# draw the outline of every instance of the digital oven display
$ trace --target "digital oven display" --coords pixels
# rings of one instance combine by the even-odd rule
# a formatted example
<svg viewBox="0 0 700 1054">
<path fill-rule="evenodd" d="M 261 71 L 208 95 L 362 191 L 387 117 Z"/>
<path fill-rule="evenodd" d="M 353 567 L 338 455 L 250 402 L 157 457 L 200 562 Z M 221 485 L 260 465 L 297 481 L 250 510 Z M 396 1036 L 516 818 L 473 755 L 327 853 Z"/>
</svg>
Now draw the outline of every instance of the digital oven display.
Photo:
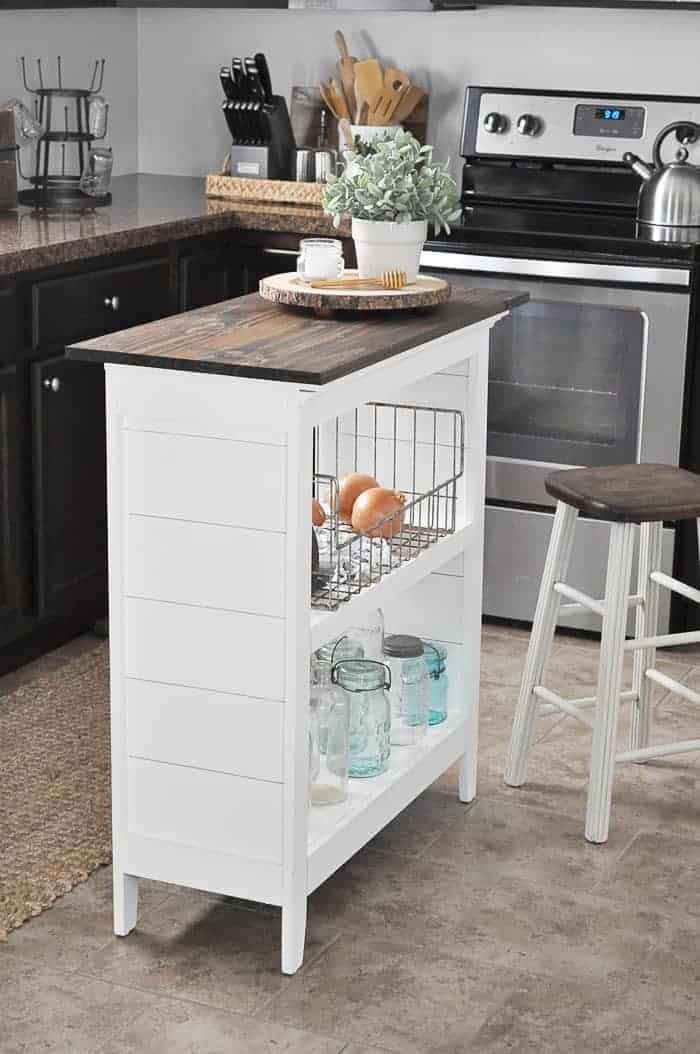
<svg viewBox="0 0 700 1054">
<path fill-rule="evenodd" d="M 595 115 L 597 119 L 607 121 L 619 121 L 624 120 L 626 111 L 623 109 L 605 107 L 607 108 L 597 108 Z"/>
<path fill-rule="evenodd" d="M 575 135 L 595 137 L 616 137 L 628 139 L 641 138 L 644 130 L 645 116 L 645 107 L 622 107 L 611 104 L 580 104 L 575 107 L 574 126 L 573 131 Z"/>
</svg>

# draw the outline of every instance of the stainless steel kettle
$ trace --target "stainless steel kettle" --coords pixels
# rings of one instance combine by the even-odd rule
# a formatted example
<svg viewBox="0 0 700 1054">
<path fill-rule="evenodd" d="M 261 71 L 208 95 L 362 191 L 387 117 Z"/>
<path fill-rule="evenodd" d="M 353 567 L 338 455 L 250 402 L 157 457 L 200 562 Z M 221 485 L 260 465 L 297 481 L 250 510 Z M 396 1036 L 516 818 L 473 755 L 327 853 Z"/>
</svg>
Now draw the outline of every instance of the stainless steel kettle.
<svg viewBox="0 0 700 1054">
<path fill-rule="evenodd" d="M 660 148 L 667 135 L 673 131 L 680 131 L 679 142 L 693 142 L 700 134 L 700 125 L 691 121 L 678 121 L 665 126 L 659 133 L 653 145 L 653 167 L 643 162 L 637 155 L 628 152 L 623 155 L 623 159 L 642 179 L 637 208 L 637 222 L 654 227 L 700 227 L 700 168 L 688 163 L 688 151 L 684 145 L 680 146 L 673 161 L 665 165 L 661 159 Z"/>
</svg>

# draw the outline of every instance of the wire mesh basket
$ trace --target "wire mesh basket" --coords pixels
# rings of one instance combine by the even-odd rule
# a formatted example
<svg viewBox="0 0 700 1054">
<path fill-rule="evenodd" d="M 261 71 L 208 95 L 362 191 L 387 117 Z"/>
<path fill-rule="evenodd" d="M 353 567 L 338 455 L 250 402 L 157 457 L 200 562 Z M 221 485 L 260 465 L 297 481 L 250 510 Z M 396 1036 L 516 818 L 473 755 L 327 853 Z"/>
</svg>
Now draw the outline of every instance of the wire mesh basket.
<svg viewBox="0 0 700 1054">
<path fill-rule="evenodd" d="M 462 411 L 401 404 L 369 403 L 317 429 L 314 438 L 314 495 L 324 507 L 327 521 L 316 532 L 319 558 L 312 582 L 312 607 L 333 610 L 456 530 L 458 481 L 464 472 L 465 425 Z M 400 492 L 406 501 L 400 514 L 392 512 L 374 525 L 371 537 L 359 534 L 338 516 L 339 481 L 347 474 L 357 471 L 375 477 L 379 485 Z"/>
</svg>

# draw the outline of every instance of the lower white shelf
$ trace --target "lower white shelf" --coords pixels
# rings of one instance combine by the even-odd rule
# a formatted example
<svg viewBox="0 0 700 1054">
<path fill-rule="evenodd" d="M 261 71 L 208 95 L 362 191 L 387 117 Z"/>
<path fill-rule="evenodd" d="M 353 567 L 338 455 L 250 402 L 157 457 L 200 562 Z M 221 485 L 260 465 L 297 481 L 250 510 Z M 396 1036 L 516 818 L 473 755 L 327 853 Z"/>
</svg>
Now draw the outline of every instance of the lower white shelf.
<svg viewBox="0 0 700 1054">
<path fill-rule="evenodd" d="M 464 754 L 468 731 L 465 710 L 454 708 L 442 724 L 430 727 L 419 743 L 411 747 L 393 747 L 389 767 L 381 776 L 365 780 L 351 779 L 348 798 L 337 805 L 315 806 L 310 809 L 308 827 L 308 893 L 314 889 L 364 845 L 460 757 Z"/>
</svg>

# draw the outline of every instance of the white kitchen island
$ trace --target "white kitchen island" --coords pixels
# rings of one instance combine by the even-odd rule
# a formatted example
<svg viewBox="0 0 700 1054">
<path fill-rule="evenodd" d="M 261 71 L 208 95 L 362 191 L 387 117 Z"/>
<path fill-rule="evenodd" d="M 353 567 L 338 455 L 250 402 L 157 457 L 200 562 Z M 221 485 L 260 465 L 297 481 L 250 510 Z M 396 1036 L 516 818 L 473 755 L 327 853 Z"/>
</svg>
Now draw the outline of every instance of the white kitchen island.
<svg viewBox="0 0 700 1054">
<path fill-rule="evenodd" d="M 472 289 L 437 309 L 321 319 L 265 303 L 256 294 L 105 337 L 69 349 L 70 357 L 105 365 L 107 386 L 111 703 L 115 933 L 126 936 L 136 925 L 139 878 L 154 879 L 282 906 L 282 971 L 294 974 L 303 960 L 307 896 L 457 760 L 461 801 L 472 801 L 476 790 L 487 374 L 490 329 L 522 297 Z M 448 721 L 431 728 L 417 747 L 394 748 L 387 773 L 375 779 L 352 781 L 344 804 L 308 807 L 308 713 L 310 652 L 354 625 L 381 606 L 389 629 L 443 640 L 449 647 L 450 696 Z M 313 489 L 333 488 L 335 475 L 349 466 L 393 473 L 393 483 L 408 494 L 407 526 L 391 546 L 390 562 L 362 568 L 358 578 L 312 591 L 310 500 Z M 335 545 L 347 545 L 332 522 L 328 532 Z"/>
</svg>

